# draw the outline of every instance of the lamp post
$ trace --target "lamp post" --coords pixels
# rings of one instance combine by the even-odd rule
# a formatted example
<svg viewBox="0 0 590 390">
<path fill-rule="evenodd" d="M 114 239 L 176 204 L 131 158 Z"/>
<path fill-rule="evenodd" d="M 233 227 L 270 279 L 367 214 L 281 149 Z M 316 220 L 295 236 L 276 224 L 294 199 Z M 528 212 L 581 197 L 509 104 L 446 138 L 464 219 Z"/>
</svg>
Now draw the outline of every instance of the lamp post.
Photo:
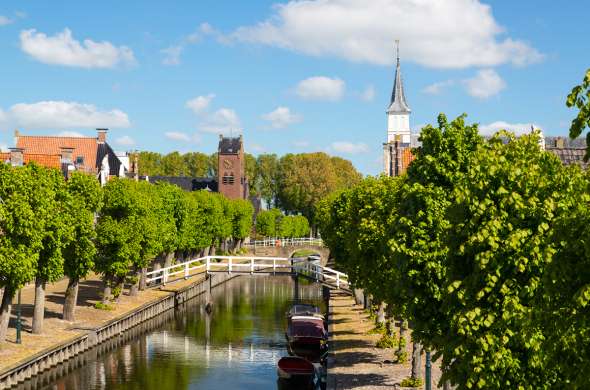
<svg viewBox="0 0 590 390">
<path fill-rule="evenodd" d="M 426 353 L 425 374 L 425 390 L 431 390 L 431 355 L 429 350 L 427 350 Z"/>
<path fill-rule="evenodd" d="M 16 341 L 17 345 L 22 343 L 21 334 L 21 329 L 22 325 L 21 318 L 21 289 L 19 289 L 18 292 L 17 312 L 16 329 Z"/>
</svg>

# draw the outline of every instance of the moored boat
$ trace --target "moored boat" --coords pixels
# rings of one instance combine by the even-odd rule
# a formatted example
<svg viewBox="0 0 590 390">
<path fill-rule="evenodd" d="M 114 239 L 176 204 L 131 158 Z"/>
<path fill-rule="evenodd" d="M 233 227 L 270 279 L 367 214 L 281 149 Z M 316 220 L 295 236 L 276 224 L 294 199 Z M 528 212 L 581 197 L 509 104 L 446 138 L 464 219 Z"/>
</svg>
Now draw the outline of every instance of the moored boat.
<svg viewBox="0 0 590 390">
<path fill-rule="evenodd" d="M 295 314 L 289 316 L 288 326 L 286 334 L 289 354 L 307 359 L 313 362 L 321 362 L 325 357 L 327 353 L 328 347 L 327 343 L 328 337 L 324 322 L 324 318 L 319 313 L 313 312 L 305 312 L 305 315 Z"/>
</svg>

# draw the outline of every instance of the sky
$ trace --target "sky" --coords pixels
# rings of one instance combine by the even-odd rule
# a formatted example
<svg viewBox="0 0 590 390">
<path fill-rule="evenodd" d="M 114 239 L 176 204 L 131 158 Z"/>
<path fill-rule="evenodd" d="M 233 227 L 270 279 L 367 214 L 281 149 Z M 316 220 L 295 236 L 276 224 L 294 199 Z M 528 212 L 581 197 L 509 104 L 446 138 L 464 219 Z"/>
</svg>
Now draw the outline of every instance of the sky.
<svg viewBox="0 0 590 390">
<path fill-rule="evenodd" d="M 590 44 L 586 29 L 587 2 L 580 1 L 378 0 L 206 1 L 102 1 L 98 2 L 3 0 L 0 4 L 0 149 L 14 146 L 14 129 L 28 135 L 54 134 L 96 136 L 95 128 L 109 128 L 108 141 L 115 149 L 215 153 L 219 134 L 243 135 L 246 151 L 255 155 L 322 151 L 350 159 L 363 174 L 377 174 L 381 171 L 382 145 L 386 138 L 386 113 L 394 80 L 395 40 L 400 40 L 400 55 L 406 98 L 412 110 L 411 127 L 417 133 L 424 124 L 434 124 L 440 111 L 451 118 L 467 112 L 469 122 L 479 123 L 482 134 L 504 128 L 523 133 L 533 125 L 548 135 L 566 135 L 575 112 L 564 105 L 570 88 L 580 83 L 590 63 Z"/>
</svg>

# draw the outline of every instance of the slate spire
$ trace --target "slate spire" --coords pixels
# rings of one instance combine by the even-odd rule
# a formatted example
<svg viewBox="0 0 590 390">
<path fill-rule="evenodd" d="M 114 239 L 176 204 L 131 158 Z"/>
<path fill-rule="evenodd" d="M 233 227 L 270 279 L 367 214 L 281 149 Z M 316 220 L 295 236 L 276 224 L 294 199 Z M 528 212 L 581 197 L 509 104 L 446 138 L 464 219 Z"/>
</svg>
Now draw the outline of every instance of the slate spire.
<svg viewBox="0 0 590 390">
<path fill-rule="evenodd" d="M 391 98 L 390 105 L 387 111 L 389 113 L 410 113 L 411 111 L 406 101 L 403 85 L 401 73 L 399 51 L 399 42 L 400 41 L 396 40 L 396 53 L 397 57 L 396 72 Z"/>
</svg>

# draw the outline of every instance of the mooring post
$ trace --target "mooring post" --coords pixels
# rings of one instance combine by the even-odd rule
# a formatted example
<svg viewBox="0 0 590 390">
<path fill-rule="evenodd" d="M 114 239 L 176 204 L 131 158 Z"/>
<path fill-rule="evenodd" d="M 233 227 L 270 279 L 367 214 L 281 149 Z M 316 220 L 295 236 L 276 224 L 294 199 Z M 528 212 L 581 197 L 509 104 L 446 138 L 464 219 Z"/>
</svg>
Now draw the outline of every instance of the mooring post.
<svg viewBox="0 0 590 390">
<path fill-rule="evenodd" d="M 299 283 L 298 276 L 296 273 L 294 276 L 293 274 L 294 284 L 294 299 L 295 303 L 299 302 Z"/>
<path fill-rule="evenodd" d="M 425 356 L 426 354 L 425 373 L 425 390 L 431 390 L 431 357 L 430 350 L 427 350 Z"/>
<path fill-rule="evenodd" d="M 205 308 L 207 312 L 207 313 L 211 313 L 212 309 L 212 292 L 211 294 L 212 286 L 212 275 L 208 274 L 205 281 L 206 287 L 205 295 L 206 299 L 206 304 Z"/>
</svg>

